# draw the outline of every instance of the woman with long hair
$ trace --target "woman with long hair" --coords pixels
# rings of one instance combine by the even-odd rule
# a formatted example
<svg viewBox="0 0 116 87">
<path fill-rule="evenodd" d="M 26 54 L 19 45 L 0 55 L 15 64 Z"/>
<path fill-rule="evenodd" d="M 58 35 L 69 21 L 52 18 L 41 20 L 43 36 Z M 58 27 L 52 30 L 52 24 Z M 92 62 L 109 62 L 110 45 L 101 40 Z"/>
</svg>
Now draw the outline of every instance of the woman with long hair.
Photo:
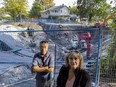
<svg viewBox="0 0 116 87">
<path fill-rule="evenodd" d="M 65 65 L 62 66 L 60 70 L 59 74 L 57 78 L 57 87 L 91 87 L 91 81 L 90 76 L 87 71 L 83 68 L 83 57 L 79 51 L 74 51 L 72 52 L 71 52 L 66 56 L 65 61 Z"/>
</svg>

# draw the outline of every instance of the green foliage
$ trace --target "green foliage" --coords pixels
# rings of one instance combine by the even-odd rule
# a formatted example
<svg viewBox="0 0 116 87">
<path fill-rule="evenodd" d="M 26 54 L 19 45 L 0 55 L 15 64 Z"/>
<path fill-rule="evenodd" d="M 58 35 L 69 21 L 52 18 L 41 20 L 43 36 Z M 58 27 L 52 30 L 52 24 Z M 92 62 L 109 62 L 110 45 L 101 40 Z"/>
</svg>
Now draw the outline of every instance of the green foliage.
<svg viewBox="0 0 116 87">
<path fill-rule="evenodd" d="M 101 58 L 101 61 L 100 66 L 101 64 L 100 69 L 100 76 L 104 77 L 107 78 L 105 77 L 112 78 L 116 78 L 115 71 L 116 73 L 116 58 L 112 58 L 106 57 L 105 58 Z"/>
<path fill-rule="evenodd" d="M 27 12 L 28 5 L 27 0 L 4 0 L 4 5 L 6 10 L 13 19 L 17 18 L 18 16 L 20 19 L 21 16 L 26 14 Z"/>
<path fill-rule="evenodd" d="M 60 23 L 64 20 L 63 19 L 59 17 L 60 18 L 57 18 L 58 23 Z"/>
<path fill-rule="evenodd" d="M 77 6 L 72 6 L 74 7 L 69 7 L 70 11 L 70 14 L 77 14 L 78 12 Z"/>
<path fill-rule="evenodd" d="M 0 7 L 0 20 L 4 17 L 5 13 L 5 10 L 3 6 L 1 9 Z"/>
<path fill-rule="evenodd" d="M 55 6 L 55 3 L 52 3 L 46 6 L 47 9 L 52 7 Z"/>
<path fill-rule="evenodd" d="M 43 9 L 43 6 L 39 3 L 36 1 L 35 1 L 29 15 L 31 18 L 38 18 L 42 15 L 40 15 L 40 11 L 44 10 Z"/>
<path fill-rule="evenodd" d="M 106 57 L 102 58 L 101 59 L 101 63 L 100 66 L 101 64 L 100 71 L 101 76 L 103 76 L 112 78 L 116 78 L 116 73 L 115 75 L 116 71 L 116 30 L 111 30 L 112 32 L 112 37 L 113 35 L 112 42 L 108 47 L 108 55 Z"/>
<path fill-rule="evenodd" d="M 100 74 L 101 76 L 105 76 L 105 75 L 108 71 L 108 66 L 109 64 L 107 60 L 107 57 L 103 57 L 102 59 L 101 57 L 100 64 Z M 105 72 L 105 73 L 104 74 L 104 72 Z"/>
<path fill-rule="evenodd" d="M 100 19 L 103 19 L 107 17 L 108 16 L 108 12 L 110 9 L 111 8 L 110 5 L 109 6 L 106 2 L 106 0 L 90 0 L 92 1 L 88 0 L 77 0 L 77 8 L 79 12 L 80 13 L 78 13 L 81 18 L 85 17 L 90 19 L 88 20 L 91 21 L 93 17 L 98 16 L 99 16 Z"/>
<path fill-rule="evenodd" d="M 53 0 L 48 0 L 50 2 L 45 2 L 46 0 L 38 1 L 40 0 L 35 0 L 31 10 L 30 11 L 29 17 L 32 18 L 40 18 L 41 16 L 41 14 L 40 14 L 42 10 L 44 10 L 54 6 L 55 4 L 54 5 Z"/>
<path fill-rule="evenodd" d="M 106 3 L 101 1 L 101 2 L 97 4 L 97 8 L 95 12 L 95 16 L 99 16 L 99 19 L 104 19 L 110 14 L 111 6 Z"/>
<path fill-rule="evenodd" d="M 108 50 L 108 55 L 109 53 L 108 57 L 111 58 L 116 58 L 116 30 L 112 30 L 113 34 L 113 41 L 110 45 L 109 49 Z"/>
<path fill-rule="evenodd" d="M 112 42 L 110 45 L 110 49 L 109 47 L 108 52 L 109 56 L 108 54 L 109 58 L 113 58 L 116 59 L 116 8 L 115 6 L 112 10 L 112 14 L 113 16 L 112 20 L 113 20 L 112 24 L 110 25 L 110 29 L 112 32 L 112 37 L 113 35 Z"/>
<path fill-rule="evenodd" d="M 112 13 L 116 14 L 116 7 L 113 7 L 112 9 Z"/>
<path fill-rule="evenodd" d="M 44 9 L 44 10 L 54 6 L 55 4 L 53 1 L 55 0 L 34 0 L 37 2 L 41 4 Z"/>
</svg>

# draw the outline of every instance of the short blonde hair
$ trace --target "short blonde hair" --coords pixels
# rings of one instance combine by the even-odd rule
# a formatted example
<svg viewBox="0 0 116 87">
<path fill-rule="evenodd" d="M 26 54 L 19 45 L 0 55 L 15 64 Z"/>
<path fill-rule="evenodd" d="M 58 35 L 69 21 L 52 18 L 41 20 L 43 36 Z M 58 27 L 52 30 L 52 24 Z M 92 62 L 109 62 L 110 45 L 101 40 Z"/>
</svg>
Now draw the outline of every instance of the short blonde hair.
<svg viewBox="0 0 116 87">
<path fill-rule="evenodd" d="M 84 68 L 83 65 L 83 58 L 82 54 L 78 51 L 73 51 L 71 52 L 66 56 L 65 61 L 65 65 L 68 67 L 70 67 L 69 62 L 69 58 L 74 57 L 78 58 L 79 60 L 79 67 L 76 68 L 83 69 Z"/>
</svg>

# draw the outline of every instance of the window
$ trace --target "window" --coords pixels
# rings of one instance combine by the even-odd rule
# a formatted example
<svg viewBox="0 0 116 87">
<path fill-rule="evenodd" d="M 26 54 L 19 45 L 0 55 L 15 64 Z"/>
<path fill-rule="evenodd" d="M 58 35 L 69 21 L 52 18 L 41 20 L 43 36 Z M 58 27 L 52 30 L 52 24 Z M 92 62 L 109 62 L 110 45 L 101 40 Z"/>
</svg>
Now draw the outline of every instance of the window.
<svg viewBox="0 0 116 87">
<path fill-rule="evenodd" d="M 55 13 L 59 12 L 57 11 L 59 10 L 55 10 Z"/>
</svg>

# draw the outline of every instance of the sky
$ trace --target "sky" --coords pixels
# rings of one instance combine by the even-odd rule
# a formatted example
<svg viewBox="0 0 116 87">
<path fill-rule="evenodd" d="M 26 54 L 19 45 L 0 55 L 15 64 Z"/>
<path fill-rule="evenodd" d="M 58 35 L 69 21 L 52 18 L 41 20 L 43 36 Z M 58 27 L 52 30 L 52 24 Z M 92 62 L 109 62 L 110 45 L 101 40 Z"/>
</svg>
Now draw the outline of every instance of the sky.
<svg viewBox="0 0 116 87">
<path fill-rule="evenodd" d="M 74 2 L 78 1 L 76 0 L 54 0 L 54 2 L 56 6 L 64 4 L 64 5 L 69 6 L 73 6 L 74 4 Z M 30 9 L 34 0 L 28 0 L 29 2 L 29 9 Z"/>
<path fill-rule="evenodd" d="M 56 6 L 64 4 L 65 5 L 69 6 L 73 6 L 73 3 L 78 0 L 54 0 L 54 2 Z M 29 4 L 29 10 L 31 8 L 34 0 L 28 0 Z M 3 0 L 0 0 L 0 7 L 2 7 L 2 4 Z"/>
<path fill-rule="evenodd" d="M 54 0 L 54 2 L 56 6 L 64 4 L 65 5 L 69 6 L 73 6 L 75 1 L 76 2 L 78 1 L 76 0 Z"/>
<path fill-rule="evenodd" d="M 73 3 L 77 1 L 78 0 L 54 0 L 54 2 L 56 6 L 64 4 L 65 5 L 70 6 L 77 5 Z M 34 0 L 28 0 L 29 4 L 29 10 L 31 8 Z M 112 0 L 113 2 L 112 5 L 113 7 L 116 3 L 116 0 Z M 0 0 L 0 8 L 2 5 L 3 0 Z M 111 0 L 108 0 L 107 0 L 108 4 Z M 114 5 L 114 3 L 115 3 L 115 4 Z"/>
</svg>

